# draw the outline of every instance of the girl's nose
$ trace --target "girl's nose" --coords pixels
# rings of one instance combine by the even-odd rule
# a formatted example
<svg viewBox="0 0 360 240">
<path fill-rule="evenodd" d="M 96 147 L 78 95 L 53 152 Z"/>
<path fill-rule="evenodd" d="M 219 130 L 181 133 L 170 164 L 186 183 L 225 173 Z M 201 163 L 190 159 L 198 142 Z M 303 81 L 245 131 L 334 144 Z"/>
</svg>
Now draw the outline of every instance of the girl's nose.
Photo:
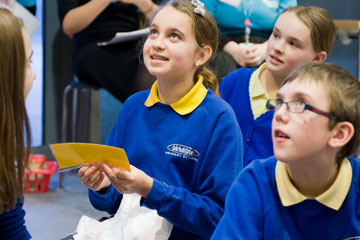
<svg viewBox="0 0 360 240">
<path fill-rule="evenodd" d="M 154 40 L 153 47 L 156 49 L 164 49 L 165 47 L 164 40 L 163 38 L 159 36 L 159 37 Z"/>
<path fill-rule="evenodd" d="M 274 49 L 278 52 L 283 53 L 285 45 L 285 41 L 284 41 L 281 39 L 280 39 L 276 41 L 273 46 L 274 46 Z"/>
</svg>

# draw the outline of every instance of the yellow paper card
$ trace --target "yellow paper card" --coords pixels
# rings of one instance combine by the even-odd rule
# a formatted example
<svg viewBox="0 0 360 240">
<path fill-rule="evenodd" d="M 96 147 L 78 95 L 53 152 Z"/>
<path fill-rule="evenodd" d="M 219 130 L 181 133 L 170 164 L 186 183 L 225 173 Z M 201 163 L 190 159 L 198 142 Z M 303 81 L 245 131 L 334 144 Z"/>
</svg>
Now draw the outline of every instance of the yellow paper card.
<svg viewBox="0 0 360 240">
<path fill-rule="evenodd" d="M 86 164 L 90 163 L 103 162 L 107 164 L 111 164 L 120 168 L 130 171 L 130 167 L 129 162 L 124 149 L 120 148 L 103 145 L 99 144 L 79 143 L 61 143 L 57 144 L 51 144 L 50 147 L 57 161 L 60 168 L 66 168 Z"/>
</svg>

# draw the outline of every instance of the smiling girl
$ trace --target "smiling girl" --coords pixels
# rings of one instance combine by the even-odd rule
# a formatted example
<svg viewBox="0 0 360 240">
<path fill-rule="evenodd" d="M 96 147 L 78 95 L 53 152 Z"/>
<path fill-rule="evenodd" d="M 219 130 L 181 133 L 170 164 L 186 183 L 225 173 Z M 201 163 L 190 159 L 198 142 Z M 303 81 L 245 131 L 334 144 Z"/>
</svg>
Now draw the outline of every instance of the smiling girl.
<svg viewBox="0 0 360 240">
<path fill-rule="evenodd" d="M 242 136 L 231 107 L 215 94 L 217 90 L 217 79 L 205 66 L 216 50 L 218 42 L 218 32 L 216 22 L 199 1 L 175 0 L 168 3 L 155 16 L 150 26 L 150 33 L 144 45 L 143 52 L 145 64 L 150 73 L 158 78 L 150 90 L 135 94 L 126 101 L 120 113 L 119 118 L 108 139 L 107 144 L 125 149 L 131 165 L 131 172 L 103 164 L 85 166 L 78 171 L 83 184 L 90 188 L 89 193 L 90 200 L 95 208 L 112 213 L 117 211 L 122 200 L 129 192 L 141 195 L 141 206 L 156 210 L 159 215 L 174 225 L 169 239 L 209 239 L 223 212 L 225 197 L 232 182 L 242 166 Z"/>
</svg>

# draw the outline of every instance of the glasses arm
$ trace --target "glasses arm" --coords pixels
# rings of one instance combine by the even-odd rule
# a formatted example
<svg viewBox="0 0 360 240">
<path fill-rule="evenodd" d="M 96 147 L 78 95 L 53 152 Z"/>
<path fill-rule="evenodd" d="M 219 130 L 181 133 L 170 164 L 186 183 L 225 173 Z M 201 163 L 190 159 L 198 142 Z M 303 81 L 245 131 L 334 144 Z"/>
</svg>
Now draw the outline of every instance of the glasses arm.
<svg viewBox="0 0 360 240">
<path fill-rule="evenodd" d="M 305 108 L 304 110 L 308 110 L 316 113 L 327 117 L 331 119 L 335 120 L 335 117 L 332 115 L 328 113 L 317 108 L 307 104 L 306 103 Z"/>
</svg>

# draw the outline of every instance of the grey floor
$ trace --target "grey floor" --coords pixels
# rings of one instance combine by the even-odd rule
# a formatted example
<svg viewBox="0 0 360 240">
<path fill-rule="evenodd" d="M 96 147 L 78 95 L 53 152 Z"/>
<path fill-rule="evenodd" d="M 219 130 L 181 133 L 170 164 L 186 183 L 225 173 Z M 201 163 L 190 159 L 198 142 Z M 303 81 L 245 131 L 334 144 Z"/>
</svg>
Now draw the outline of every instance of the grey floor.
<svg viewBox="0 0 360 240">
<path fill-rule="evenodd" d="M 85 188 L 77 177 L 76 172 L 68 172 L 64 174 L 64 188 L 59 189 L 59 177 L 58 173 L 52 175 L 48 191 L 44 193 L 25 193 L 25 203 L 24 208 L 26 212 L 25 221 L 26 221 L 26 225 L 34 240 L 55 240 L 64 237 L 75 230 L 78 222 L 83 214 L 96 219 L 98 219 L 108 214 L 98 211 L 91 206 L 87 196 L 87 188 Z"/>
</svg>

